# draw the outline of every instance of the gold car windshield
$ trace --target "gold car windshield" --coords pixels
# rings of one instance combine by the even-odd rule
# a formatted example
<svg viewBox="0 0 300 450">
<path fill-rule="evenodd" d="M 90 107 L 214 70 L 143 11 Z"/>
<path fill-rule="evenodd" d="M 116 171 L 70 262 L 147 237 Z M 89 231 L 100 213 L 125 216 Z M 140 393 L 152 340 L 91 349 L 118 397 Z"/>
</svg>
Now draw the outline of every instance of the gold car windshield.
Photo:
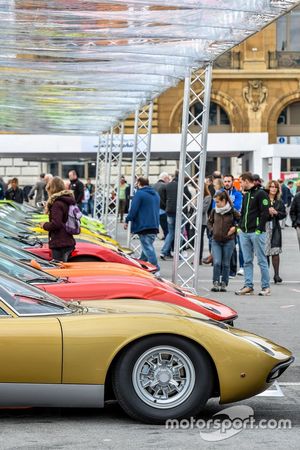
<svg viewBox="0 0 300 450">
<path fill-rule="evenodd" d="M 22 282 L 14 279 L 3 274 L 0 274 L 1 288 L 2 293 L 1 294 L 2 299 L 18 316 L 31 315 L 42 315 L 69 314 L 74 312 L 78 312 L 79 306 L 67 304 L 58 298 L 35 287 L 29 286 Z"/>
<path fill-rule="evenodd" d="M 64 304 L 52 303 L 45 299 L 26 296 L 24 295 L 14 295 L 10 302 L 12 307 L 17 314 L 22 316 L 27 315 L 40 315 L 64 314 L 73 312 Z"/>
</svg>

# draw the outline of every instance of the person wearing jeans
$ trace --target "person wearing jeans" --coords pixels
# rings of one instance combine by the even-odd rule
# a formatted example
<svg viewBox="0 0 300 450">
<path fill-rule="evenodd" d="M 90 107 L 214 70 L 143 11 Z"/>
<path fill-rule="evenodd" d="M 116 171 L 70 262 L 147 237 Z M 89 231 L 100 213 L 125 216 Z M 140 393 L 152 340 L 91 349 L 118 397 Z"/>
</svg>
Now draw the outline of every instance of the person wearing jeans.
<svg viewBox="0 0 300 450">
<path fill-rule="evenodd" d="M 139 238 L 141 243 L 142 251 L 140 257 L 141 260 L 150 262 L 152 264 L 156 266 L 158 266 L 157 257 L 153 245 L 156 238 L 156 234 L 153 233 L 149 234 L 145 234 L 139 233 Z"/>
<path fill-rule="evenodd" d="M 75 248 L 75 246 L 67 246 L 69 247 L 56 248 L 52 249 L 52 259 L 56 261 L 58 261 L 67 262 L 69 257 Z"/>
<path fill-rule="evenodd" d="M 240 268 L 238 272 L 237 271 L 237 275 L 243 276 L 244 274 L 244 261 L 242 249 L 240 241 L 239 235 L 237 235 L 237 239 L 239 254 L 239 266 Z"/>
<path fill-rule="evenodd" d="M 270 285 L 270 280 L 268 263 L 267 258 L 265 253 L 266 243 L 266 233 L 257 234 L 256 232 L 250 233 L 245 233 L 240 230 L 239 236 L 241 244 L 243 250 L 244 266 L 244 270 L 245 286 L 253 290 L 254 287 L 253 282 L 253 267 L 254 253 L 257 258 L 257 262 L 260 268 L 261 276 L 261 284 L 262 290 L 268 289 Z"/>
<path fill-rule="evenodd" d="M 159 273 L 160 268 L 157 259 L 154 247 L 153 245 L 157 234 L 159 231 L 159 220 L 160 198 L 157 192 L 153 188 L 149 186 L 149 179 L 140 176 L 137 180 L 137 190 L 132 200 L 130 209 L 126 218 L 126 222 L 124 225 L 124 229 L 128 229 L 128 222 L 131 222 L 131 229 L 132 233 L 137 234 L 139 237 L 142 249 L 141 257 L 140 258 L 151 263 L 157 267 L 157 273 Z"/>
<path fill-rule="evenodd" d="M 160 256 L 162 260 L 166 256 L 170 256 L 170 254 L 174 240 L 175 232 L 175 226 L 176 216 L 174 215 L 167 215 L 167 219 L 168 231 L 163 247 L 161 249 Z"/>
<path fill-rule="evenodd" d="M 225 191 L 214 194 L 215 207 L 211 213 L 207 224 L 212 236 L 213 275 L 213 286 L 211 291 L 216 292 L 220 291 L 225 293 L 229 280 L 230 262 L 235 244 L 236 225 L 240 216 L 238 212 L 233 208 L 232 203 L 228 195 Z"/>
<path fill-rule="evenodd" d="M 166 211 L 167 217 L 168 229 L 168 233 L 163 246 L 160 253 L 160 258 L 163 260 L 170 256 L 174 241 L 175 229 L 176 212 L 177 202 L 178 180 L 179 172 L 180 171 L 176 170 L 174 178 L 172 181 L 163 185 L 160 191 L 161 208 Z M 183 207 L 185 207 L 186 200 L 191 198 L 191 194 L 187 186 L 185 184 L 184 189 L 184 201 Z"/>
<path fill-rule="evenodd" d="M 213 239 L 212 240 L 213 267 L 213 286 L 217 285 L 221 287 L 217 290 L 220 290 L 224 292 L 229 282 L 230 261 L 234 248 L 235 244 L 235 240 L 230 240 L 226 242 L 218 242 Z M 223 280 L 220 285 L 220 279 Z"/>
<path fill-rule="evenodd" d="M 159 210 L 160 218 L 160 225 L 163 232 L 163 239 L 165 240 L 168 233 L 168 229 L 167 216 L 165 209 L 165 203 L 164 205 L 163 200 L 161 197 L 161 193 L 164 189 L 166 184 L 167 185 L 170 181 L 170 177 L 168 173 L 166 172 L 162 172 L 159 176 L 159 178 L 157 182 L 153 185 L 153 187 L 158 193 L 160 197 L 160 212 Z"/>
<path fill-rule="evenodd" d="M 244 275 L 245 281 L 244 285 L 240 290 L 236 291 L 236 295 L 251 295 L 254 293 L 253 274 L 253 266 L 254 254 L 256 255 L 261 274 L 261 290 L 258 295 L 265 296 L 270 295 L 270 279 L 267 258 L 265 251 L 266 241 L 266 224 L 269 219 L 269 214 L 270 200 L 265 190 L 260 187 L 255 185 L 254 178 L 250 172 L 246 172 L 240 176 L 241 187 L 244 193 L 240 222 L 239 223 L 239 235 L 244 261 Z"/>
<path fill-rule="evenodd" d="M 240 213 L 242 206 L 242 201 L 243 197 L 241 192 L 236 189 L 234 185 L 234 178 L 232 174 L 227 174 L 223 176 L 224 189 L 227 193 L 233 205 L 233 208 Z M 237 242 L 237 238 L 235 238 L 235 244 L 231 259 L 230 266 L 230 277 L 232 278 L 236 276 L 237 272 L 237 251 L 236 246 Z"/>
</svg>

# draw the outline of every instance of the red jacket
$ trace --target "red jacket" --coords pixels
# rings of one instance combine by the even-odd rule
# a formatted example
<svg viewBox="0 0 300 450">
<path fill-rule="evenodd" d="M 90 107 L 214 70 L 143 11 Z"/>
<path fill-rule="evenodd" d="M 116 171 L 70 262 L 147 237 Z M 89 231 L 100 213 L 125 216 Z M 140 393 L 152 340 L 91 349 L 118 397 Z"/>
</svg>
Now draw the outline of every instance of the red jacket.
<svg viewBox="0 0 300 450">
<path fill-rule="evenodd" d="M 49 248 L 60 248 L 64 247 L 75 246 L 75 241 L 74 237 L 70 234 L 66 232 L 64 224 L 65 224 L 68 218 L 68 214 L 69 206 L 75 204 L 74 195 L 69 191 L 62 191 L 62 192 L 55 194 L 51 196 L 48 202 L 49 214 L 49 222 L 46 222 L 43 226 L 44 229 L 49 232 Z"/>
</svg>

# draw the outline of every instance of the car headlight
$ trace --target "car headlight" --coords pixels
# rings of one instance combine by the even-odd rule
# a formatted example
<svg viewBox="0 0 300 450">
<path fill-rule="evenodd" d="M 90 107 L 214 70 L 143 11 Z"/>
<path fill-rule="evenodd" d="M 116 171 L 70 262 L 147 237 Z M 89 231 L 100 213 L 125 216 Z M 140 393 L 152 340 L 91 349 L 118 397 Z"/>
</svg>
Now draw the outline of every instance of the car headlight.
<svg viewBox="0 0 300 450">
<path fill-rule="evenodd" d="M 275 354 L 274 352 L 267 347 L 250 336 L 238 336 L 250 343 L 263 351 L 268 354 L 272 356 L 276 355 Z"/>
</svg>

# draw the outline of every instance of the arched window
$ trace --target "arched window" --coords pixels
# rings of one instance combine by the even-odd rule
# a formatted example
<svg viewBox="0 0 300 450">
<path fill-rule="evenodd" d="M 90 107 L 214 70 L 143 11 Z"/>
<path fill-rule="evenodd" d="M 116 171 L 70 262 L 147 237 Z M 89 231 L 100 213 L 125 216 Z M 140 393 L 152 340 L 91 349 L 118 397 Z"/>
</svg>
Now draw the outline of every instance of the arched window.
<svg viewBox="0 0 300 450">
<path fill-rule="evenodd" d="M 209 127 L 208 131 L 211 133 L 218 133 L 231 132 L 231 126 L 229 118 L 225 110 L 219 105 L 213 102 L 210 103 L 209 120 Z M 190 113 L 195 117 L 199 115 L 202 111 L 202 104 L 199 102 L 193 104 L 190 108 Z M 196 124 L 189 128 L 193 131 L 191 132 L 196 131 L 195 132 L 199 131 L 199 126 Z"/>
<path fill-rule="evenodd" d="M 294 102 L 281 111 L 278 118 L 277 125 L 277 136 L 283 136 L 287 137 L 287 143 L 300 143 L 300 102 Z"/>
<path fill-rule="evenodd" d="M 300 102 L 294 102 L 283 109 L 279 115 L 277 122 L 277 139 L 281 144 L 281 142 L 291 144 L 300 144 Z M 296 159 L 284 158 L 282 160 L 281 171 L 300 171 L 300 159 Z"/>
<path fill-rule="evenodd" d="M 225 110 L 219 105 L 217 103 L 211 102 L 210 105 L 209 118 L 209 122 L 208 133 L 228 133 L 232 131 L 231 127 L 230 120 Z M 207 155 L 206 164 L 206 175 L 211 174 L 215 170 L 219 170 L 223 173 L 231 173 L 231 157 L 223 156 L 213 156 Z M 201 102 L 198 102 L 193 104 L 190 108 L 190 112 L 189 123 L 192 119 L 191 114 L 196 118 L 203 110 Z M 199 132 L 199 125 L 196 123 L 189 127 L 190 131 L 195 133 Z"/>
</svg>

